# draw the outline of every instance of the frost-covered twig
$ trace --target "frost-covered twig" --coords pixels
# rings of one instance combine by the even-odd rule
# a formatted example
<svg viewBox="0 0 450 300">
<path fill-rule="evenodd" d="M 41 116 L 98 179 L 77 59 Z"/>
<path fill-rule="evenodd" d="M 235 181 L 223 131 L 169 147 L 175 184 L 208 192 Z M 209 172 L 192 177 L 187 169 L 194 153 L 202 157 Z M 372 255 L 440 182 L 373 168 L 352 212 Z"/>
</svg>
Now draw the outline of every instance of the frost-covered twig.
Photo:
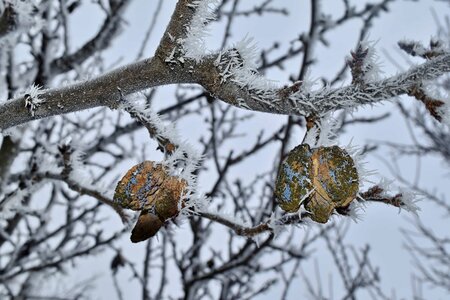
<svg viewBox="0 0 450 300">
<path fill-rule="evenodd" d="M 437 39 L 431 39 L 430 43 L 428 48 L 424 46 L 419 42 L 415 41 L 405 40 L 399 41 L 398 44 L 401 49 L 407 53 L 412 56 L 417 56 L 428 59 L 447 53 L 450 50 L 445 47 L 445 42 Z"/>
<path fill-rule="evenodd" d="M 55 74 L 60 74 L 72 70 L 74 66 L 78 66 L 83 63 L 95 53 L 97 53 L 109 47 L 114 39 L 123 28 L 124 13 L 126 9 L 131 3 L 131 1 L 125 0 L 114 1 L 114 5 L 110 5 L 110 11 L 107 12 L 107 16 L 96 35 L 89 40 L 77 50 L 73 52 L 66 53 L 51 62 L 50 67 L 50 73 Z M 64 6 L 68 4 L 60 4 Z"/>
<path fill-rule="evenodd" d="M 186 152 L 185 160 L 198 160 L 199 158 L 197 154 L 191 148 L 188 144 L 181 139 L 176 130 L 174 124 L 166 125 L 157 113 L 152 110 L 145 102 L 139 101 L 145 99 L 140 99 L 138 95 L 133 95 L 128 97 L 124 97 L 121 90 L 119 88 L 119 93 L 121 93 L 121 97 L 119 101 L 119 108 L 124 110 L 129 113 L 131 117 L 135 119 L 145 127 L 149 133 L 150 137 L 156 140 L 159 146 L 159 149 L 163 151 L 166 155 L 171 155 L 179 148 Z"/>
<path fill-rule="evenodd" d="M 61 174 L 46 173 L 44 174 L 39 174 L 36 176 L 40 177 L 53 180 L 57 180 L 65 182 L 69 188 L 75 191 L 81 195 L 87 195 L 92 197 L 96 199 L 102 203 L 114 209 L 121 219 L 124 224 L 127 224 L 129 221 L 129 217 L 122 208 L 121 208 L 109 198 L 99 191 L 94 186 L 90 187 L 81 185 L 80 183 L 68 178 L 61 175 Z"/>
<path fill-rule="evenodd" d="M 419 200 L 415 194 L 409 191 L 404 191 L 402 190 L 398 193 L 394 195 L 388 195 L 387 190 L 380 185 L 375 185 L 359 195 L 364 201 L 379 202 L 383 203 L 403 209 L 416 215 L 420 209 L 416 204 Z"/>
<path fill-rule="evenodd" d="M 418 269 L 421 279 L 432 285 L 434 287 L 439 287 L 444 289 L 448 292 L 450 292 L 450 278 L 449 274 L 450 270 L 450 239 L 448 235 L 439 231 L 436 231 L 426 225 L 417 218 L 415 220 L 416 230 L 402 230 L 406 240 L 405 245 L 406 249 L 411 253 L 415 267 Z"/>
<path fill-rule="evenodd" d="M 1 270 L 3 271 L 0 275 L 0 282 L 5 283 L 19 275 L 28 273 L 29 272 L 38 272 L 43 270 L 43 269 L 55 267 L 61 267 L 63 263 L 71 260 L 75 258 L 85 256 L 90 254 L 94 251 L 98 251 L 98 249 L 104 247 L 108 245 L 113 241 L 117 239 L 121 236 L 122 232 L 117 232 L 113 234 L 106 238 L 102 238 L 102 232 L 99 232 L 95 237 L 95 242 L 91 244 L 79 244 L 78 246 L 79 248 L 72 251 L 68 253 L 52 253 L 47 259 L 47 261 L 34 260 L 33 262 L 20 268 L 11 268 L 8 270 Z"/>
<path fill-rule="evenodd" d="M 423 103 L 428 111 L 437 121 L 441 121 L 446 118 L 446 117 L 450 112 L 448 111 L 449 107 L 446 107 L 446 102 L 440 99 L 436 99 L 430 96 L 426 93 L 425 89 L 419 86 L 413 86 L 408 94 L 408 95 L 412 96 Z"/>
<path fill-rule="evenodd" d="M 366 41 L 364 41 L 359 43 L 355 50 L 356 51 L 351 51 L 351 57 L 347 58 L 347 63 L 351 70 L 352 76 L 352 84 L 359 85 L 363 85 L 367 82 L 370 82 L 379 79 L 379 64 L 377 60 L 377 56 L 375 52 L 374 45 Z"/>
<path fill-rule="evenodd" d="M 86 172 L 82 170 L 82 165 L 80 161 L 81 152 L 79 150 L 75 150 L 69 143 L 64 143 L 59 148 L 63 158 L 64 167 L 62 169 L 60 173 L 45 172 L 44 174 L 39 174 L 35 177 L 48 178 L 46 179 L 59 180 L 65 182 L 69 188 L 83 195 L 87 195 L 95 198 L 102 203 L 107 205 L 114 209 L 120 217 L 122 222 L 126 224 L 129 220 L 129 216 L 125 212 L 125 211 L 109 198 L 107 189 L 101 189 L 98 183 L 96 186 L 92 185 Z"/>
<path fill-rule="evenodd" d="M 270 219 L 264 222 L 254 226 L 245 226 L 236 221 L 219 214 L 201 211 L 196 213 L 200 216 L 206 218 L 210 220 L 221 224 L 231 229 L 238 235 L 245 236 L 250 238 L 266 232 L 273 233 L 277 233 L 280 227 L 287 225 L 298 224 L 304 223 L 306 218 L 310 215 L 307 211 L 302 211 L 301 214 L 296 213 L 294 214 L 286 214 L 277 219 Z"/>
</svg>

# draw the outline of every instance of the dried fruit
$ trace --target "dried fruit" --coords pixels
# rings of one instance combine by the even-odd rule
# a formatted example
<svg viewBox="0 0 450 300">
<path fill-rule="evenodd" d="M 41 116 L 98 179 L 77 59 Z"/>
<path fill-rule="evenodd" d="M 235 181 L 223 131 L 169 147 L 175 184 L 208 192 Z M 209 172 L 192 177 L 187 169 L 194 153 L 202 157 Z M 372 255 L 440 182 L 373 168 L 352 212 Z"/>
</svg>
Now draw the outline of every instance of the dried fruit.
<svg viewBox="0 0 450 300">
<path fill-rule="evenodd" d="M 287 212 L 296 212 L 302 203 L 307 210 L 311 212 L 311 217 L 315 222 L 326 223 L 335 208 L 344 207 L 348 205 L 355 198 L 359 188 L 359 182 L 357 170 L 353 160 L 345 150 L 337 146 L 327 147 L 320 147 L 311 149 L 307 144 L 297 146 L 292 150 L 284 161 L 277 179 L 275 191 L 280 207 Z"/>
<path fill-rule="evenodd" d="M 142 212 L 132 232 L 131 240 L 134 242 L 142 241 L 156 234 L 165 221 L 176 216 L 179 211 L 179 202 L 182 194 L 187 185 L 186 181 L 174 176 L 169 175 L 163 165 L 149 161 L 145 161 L 136 165 L 129 170 L 119 182 L 115 190 L 114 201 L 124 208 L 140 211 Z"/>
<path fill-rule="evenodd" d="M 167 203 L 171 203 L 176 202 L 177 205 L 183 190 L 187 185 L 185 181 L 175 176 L 168 175 L 163 165 L 149 161 L 145 161 L 132 167 L 117 184 L 114 197 L 114 201 L 124 208 L 135 210 L 148 210 L 155 206 L 158 202 L 165 202 L 166 204 L 159 204 L 161 208 L 160 213 L 164 215 L 166 220 L 171 214 L 173 217 L 173 209 L 174 205 L 168 205 Z M 169 211 L 164 210 L 169 209 Z"/>
<path fill-rule="evenodd" d="M 163 225 L 163 221 L 161 221 L 159 217 L 154 214 L 150 212 L 141 212 L 141 213 L 135 226 L 132 231 L 131 238 L 130 238 L 133 243 L 141 242 L 155 235 Z"/>
</svg>

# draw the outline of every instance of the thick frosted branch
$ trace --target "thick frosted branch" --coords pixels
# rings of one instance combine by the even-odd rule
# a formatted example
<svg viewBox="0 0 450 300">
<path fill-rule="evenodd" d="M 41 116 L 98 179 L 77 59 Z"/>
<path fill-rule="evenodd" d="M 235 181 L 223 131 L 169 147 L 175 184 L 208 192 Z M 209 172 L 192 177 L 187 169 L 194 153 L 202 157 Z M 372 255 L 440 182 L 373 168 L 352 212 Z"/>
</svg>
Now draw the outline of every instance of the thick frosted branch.
<svg viewBox="0 0 450 300">
<path fill-rule="evenodd" d="M 193 82 L 189 73 L 173 72 L 163 63 L 159 59 L 148 59 L 120 68 L 91 80 L 86 81 L 63 87 L 42 91 L 39 96 L 40 100 L 40 106 L 32 111 L 26 105 L 26 95 L 10 100 L 0 105 L 0 129 L 4 129 L 38 119 L 87 109 L 102 106 L 115 108 L 121 98 L 121 90 L 123 96 L 147 89 L 152 87 L 177 83 L 189 83 Z"/>
<path fill-rule="evenodd" d="M 298 115 L 321 114 L 343 108 L 355 108 L 362 105 L 375 103 L 409 93 L 414 86 L 421 85 L 424 80 L 434 79 L 450 71 L 450 54 L 446 54 L 412 68 L 404 73 L 384 79 L 367 83 L 361 86 L 351 85 L 335 89 L 326 88 L 315 91 L 304 91 L 300 82 L 288 87 L 277 89 L 270 87 L 259 87 L 254 83 L 264 78 L 246 78 L 240 74 L 233 75 L 233 71 L 229 76 L 233 79 L 221 84 L 216 83 L 224 74 L 212 74 L 203 84 L 205 88 L 224 101 L 236 106 L 258 111 L 290 115 Z M 257 85 L 262 86 L 261 81 Z"/>
<path fill-rule="evenodd" d="M 271 87 L 263 88 L 250 82 L 243 82 L 233 72 L 224 83 L 224 73 L 217 61 L 221 58 L 211 55 L 199 63 L 189 60 L 184 63 L 169 64 L 158 58 L 147 59 L 121 68 L 91 80 L 64 87 L 44 91 L 39 95 L 41 102 L 40 107 L 31 113 L 26 106 L 26 95 L 6 102 L 0 106 L 0 128 L 5 129 L 37 119 L 102 106 L 115 108 L 121 96 L 119 89 L 126 95 L 157 86 L 179 83 L 197 83 L 203 86 L 208 92 L 227 103 L 250 110 L 289 115 L 308 115 L 312 113 L 321 114 L 343 108 L 354 108 L 366 104 L 371 104 L 408 93 L 414 87 L 421 84 L 425 80 L 430 80 L 438 77 L 450 71 L 450 54 L 445 54 L 398 75 L 381 80 L 368 83 L 362 86 L 351 85 L 336 89 L 322 89 L 317 91 L 303 92 L 300 84 L 278 89 Z M 221 63 L 226 63 L 227 58 L 223 58 Z"/>
</svg>

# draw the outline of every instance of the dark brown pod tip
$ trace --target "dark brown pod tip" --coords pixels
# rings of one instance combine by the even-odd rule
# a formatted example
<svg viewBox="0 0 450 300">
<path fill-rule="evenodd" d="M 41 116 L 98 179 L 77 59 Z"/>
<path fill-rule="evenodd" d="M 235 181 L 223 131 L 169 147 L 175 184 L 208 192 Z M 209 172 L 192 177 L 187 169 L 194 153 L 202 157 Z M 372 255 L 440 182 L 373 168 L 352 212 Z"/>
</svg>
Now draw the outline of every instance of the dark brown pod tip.
<svg viewBox="0 0 450 300">
<path fill-rule="evenodd" d="M 159 230 L 162 227 L 163 223 L 155 214 L 147 212 L 142 212 L 138 219 L 135 226 L 132 231 L 130 240 L 134 243 L 136 243 L 147 240 L 149 238 L 154 236 Z"/>
</svg>

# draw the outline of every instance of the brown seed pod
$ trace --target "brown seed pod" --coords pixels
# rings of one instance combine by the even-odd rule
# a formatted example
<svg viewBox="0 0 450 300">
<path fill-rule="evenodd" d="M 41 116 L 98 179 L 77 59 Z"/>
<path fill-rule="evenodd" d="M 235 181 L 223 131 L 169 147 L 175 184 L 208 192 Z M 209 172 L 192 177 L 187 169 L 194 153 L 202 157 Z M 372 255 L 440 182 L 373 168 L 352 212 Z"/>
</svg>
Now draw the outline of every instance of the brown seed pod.
<svg viewBox="0 0 450 300">
<path fill-rule="evenodd" d="M 162 165 L 149 161 L 145 161 L 132 167 L 117 184 L 114 197 L 114 201 L 124 208 L 135 210 L 148 210 L 155 206 L 157 202 L 163 201 L 172 203 L 176 202 L 178 208 L 178 202 L 183 191 L 187 185 L 186 181 L 174 176 L 170 176 Z M 164 220 L 174 215 L 172 210 L 168 212 L 161 210 L 161 213 L 165 216 Z M 165 207 L 167 205 L 161 205 Z M 174 205 L 170 205 L 172 208 Z"/>
<path fill-rule="evenodd" d="M 140 210 L 145 209 L 150 206 L 155 202 L 155 196 L 159 191 L 162 184 L 167 175 L 162 166 L 149 161 L 145 161 L 134 166 L 130 169 L 127 172 L 119 182 L 116 187 L 114 197 L 114 201 L 124 208 L 135 210 Z"/>
<path fill-rule="evenodd" d="M 133 243 L 141 242 L 155 235 L 163 225 L 163 222 L 155 214 L 148 212 L 141 212 L 141 213 L 136 224 L 132 231 L 131 238 L 130 238 Z"/>
<path fill-rule="evenodd" d="M 164 166 L 150 161 L 146 161 L 132 167 L 119 182 L 115 190 L 114 201 L 122 207 L 142 212 L 132 234 L 132 241 L 136 242 L 144 240 L 154 235 L 159 229 L 165 221 L 176 216 L 179 212 L 179 202 L 183 192 L 187 185 L 186 181 L 175 176 L 168 175 Z M 149 232 L 143 232 L 147 227 Z M 149 222 L 153 223 L 150 227 Z"/>
<path fill-rule="evenodd" d="M 281 208 L 289 212 L 293 212 L 297 211 L 303 202 L 306 209 L 311 212 L 311 217 L 315 222 L 326 223 L 335 208 L 344 207 L 348 205 L 356 197 L 359 187 L 359 180 L 357 171 L 353 160 L 345 150 L 337 146 L 327 147 L 321 147 L 312 149 L 307 145 L 300 145 L 290 152 L 285 160 L 278 176 L 275 191 L 277 197 Z"/>
</svg>

